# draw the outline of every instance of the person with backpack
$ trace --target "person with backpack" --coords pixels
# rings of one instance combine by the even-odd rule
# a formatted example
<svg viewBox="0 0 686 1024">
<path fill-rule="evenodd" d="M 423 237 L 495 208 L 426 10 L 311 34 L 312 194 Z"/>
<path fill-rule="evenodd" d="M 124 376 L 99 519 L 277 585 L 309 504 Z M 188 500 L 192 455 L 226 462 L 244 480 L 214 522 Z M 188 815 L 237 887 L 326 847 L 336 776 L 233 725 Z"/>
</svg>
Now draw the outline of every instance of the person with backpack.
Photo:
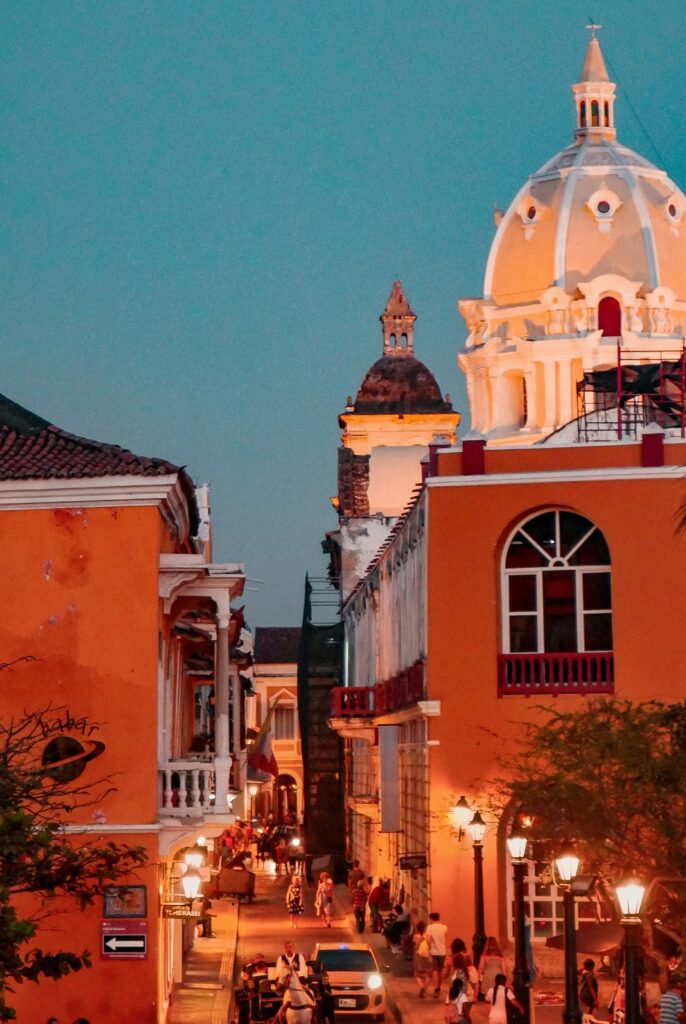
<svg viewBox="0 0 686 1024">
<path fill-rule="evenodd" d="M 579 999 L 584 1013 L 594 1016 L 596 1011 L 599 1007 L 599 987 L 598 980 L 594 972 L 595 962 L 590 958 L 583 961 L 583 969 L 580 974 L 579 987 Z"/>
<path fill-rule="evenodd" d="M 495 978 L 494 986 L 487 991 L 485 1000 L 491 1004 L 488 1019 L 488 1024 L 507 1024 L 508 1017 L 507 1006 L 508 1001 L 523 1018 L 524 1012 L 522 1005 L 516 998 L 513 991 L 507 984 L 507 977 L 500 972 Z"/>
<path fill-rule="evenodd" d="M 466 994 L 464 982 L 459 976 L 452 981 L 446 1002 L 444 1019 L 446 1024 L 471 1024 L 470 1017 L 470 1002 Z"/>
<path fill-rule="evenodd" d="M 419 998 L 425 999 L 430 990 L 432 981 L 433 963 L 429 949 L 429 945 L 425 935 L 427 924 L 423 921 L 418 921 L 412 936 L 413 958 L 413 971 L 415 979 L 419 986 Z"/>
</svg>

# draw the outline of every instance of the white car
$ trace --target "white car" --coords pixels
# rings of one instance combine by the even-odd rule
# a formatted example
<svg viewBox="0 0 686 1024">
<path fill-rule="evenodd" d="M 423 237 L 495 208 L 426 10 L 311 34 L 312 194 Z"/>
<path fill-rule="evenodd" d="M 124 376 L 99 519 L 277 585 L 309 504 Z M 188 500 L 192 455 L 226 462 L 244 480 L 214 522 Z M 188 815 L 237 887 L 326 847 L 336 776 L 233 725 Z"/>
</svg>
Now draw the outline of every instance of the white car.
<svg viewBox="0 0 686 1024">
<path fill-rule="evenodd" d="M 311 959 L 319 961 L 328 975 L 334 999 L 336 1016 L 366 1016 L 378 1021 L 384 1021 L 386 1008 L 386 994 L 384 981 L 377 961 L 370 946 L 363 943 L 322 943 L 315 945 Z"/>
</svg>

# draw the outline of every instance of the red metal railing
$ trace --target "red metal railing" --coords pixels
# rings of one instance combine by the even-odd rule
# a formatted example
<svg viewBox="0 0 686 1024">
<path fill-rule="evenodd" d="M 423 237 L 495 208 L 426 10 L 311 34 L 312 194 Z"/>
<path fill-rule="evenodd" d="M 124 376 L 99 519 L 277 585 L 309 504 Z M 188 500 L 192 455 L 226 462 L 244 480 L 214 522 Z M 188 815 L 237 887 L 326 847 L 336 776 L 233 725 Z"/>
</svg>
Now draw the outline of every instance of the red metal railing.
<svg viewBox="0 0 686 1024">
<path fill-rule="evenodd" d="M 332 690 L 332 718 L 366 717 L 372 717 L 396 711 L 409 706 L 425 698 L 424 681 L 424 666 L 422 661 L 417 661 L 407 669 L 388 680 L 371 687 L 337 687 Z"/>
<path fill-rule="evenodd" d="M 614 692 L 614 658 L 612 652 L 598 652 L 582 653 L 567 653 L 554 653 L 502 654 L 498 656 L 498 696 L 517 694 L 525 696 L 544 694 L 578 694 Z"/>
</svg>

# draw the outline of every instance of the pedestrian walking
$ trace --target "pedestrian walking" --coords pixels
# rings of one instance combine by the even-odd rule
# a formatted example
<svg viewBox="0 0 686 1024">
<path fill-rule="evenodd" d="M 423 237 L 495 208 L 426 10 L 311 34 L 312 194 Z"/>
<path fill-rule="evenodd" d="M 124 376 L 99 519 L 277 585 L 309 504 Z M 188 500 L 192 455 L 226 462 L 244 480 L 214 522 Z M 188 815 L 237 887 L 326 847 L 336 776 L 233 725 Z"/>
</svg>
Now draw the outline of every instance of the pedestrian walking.
<svg viewBox="0 0 686 1024">
<path fill-rule="evenodd" d="M 429 949 L 429 945 L 425 933 L 427 924 L 423 921 L 419 921 L 416 926 L 412 937 L 413 951 L 413 973 L 419 987 L 419 998 L 425 999 L 431 988 L 433 968 L 433 964 Z"/>
<path fill-rule="evenodd" d="M 320 916 L 326 927 L 331 927 L 334 884 L 333 886 L 333 880 L 329 874 L 324 871 L 320 875 L 315 901 L 315 909 L 318 916 Z"/>
<path fill-rule="evenodd" d="M 444 1021 L 447 1024 L 470 1024 L 470 1002 L 466 994 L 464 982 L 461 978 L 456 978 L 452 981 L 446 1001 Z"/>
<path fill-rule="evenodd" d="M 280 839 L 275 850 L 276 872 L 277 875 L 288 875 L 288 848 L 284 839 Z"/>
<path fill-rule="evenodd" d="M 380 880 L 371 890 L 368 897 L 368 902 L 370 913 L 370 930 L 375 933 L 380 931 L 379 922 L 380 924 L 380 912 L 381 906 L 384 901 L 385 895 Z"/>
<path fill-rule="evenodd" d="M 506 974 L 505 960 L 498 941 L 494 936 L 488 936 L 484 949 L 479 962 L 479 998 L 483 1000 L 489 990 L 495 986 L 496 975 Z"/>
<path fill-rule="evenodd" d="M 352 895 L 353 891 L 358 882 L 366 877 L 365 873 L 360 866 L 360 861 L 356 859 L 352 863 L 352 867 L 348 874 L 347 883 L 349 889 Z"/>
<path fill-rule="evenodd" d="M 580 974 L 579 983 L 579 998 L 582 1008 L 585 1013 L 593 1016 L 599 1007 L 599 987 L 598 980 L 594 972 L 595 962 L 590 958 L 583 961 L 583 969 Z"/>
<path fill-rule="evenodd" d="M 447 926 L 440 922 L 440 913 L 433 912 L 429 914 L 430 922 L 426 930 L 426 934 L 433 965 L 434 997 L 439 999 L 442 978 L 446 957 L 446 944 Z"/>
<path fill-rule="evenodd" d="M 491 1004 L 488 1019 L 488 1024 L 507 1024 L 507 1001 L 521 1014 L 525 1014 L 523 1008 L 516 998 L 512 989 L 508 986 L 505 974 L 501 973 L 495 976 L 494 986 L 486 992 L 486 1001 Z"/>
<path fill-rule="evenodd" d="M 300 876 L 296 875 L 292 879 L 286 894 L 286 904 L 291 920 L 291 925 L 293 928 L 297 927 L 297 922 L 298 918 L 304 911 L 302 885 Z"/>
<path fill-rule="evenodd" d="M 365 929 L 365 916 L 367 901 L 367 893 L 364 880 L 360 880 L 353 891 L 352 896 L 352 903 L 356 924 L 356 929 L 359 934 L 363 933 Z"/>
<path fill-rule="evenodd" d="M 683 1024 L 686 1019 L 686 1015 L 684 1011 L 682 988 L 681 984 L 674 975 L 669 979 L 667 989 L 661 998 L 659 1012 L 659 1024 Z"/>
<path fill-rule="evenodd" d="M 624 974 L 622 970 L 618 974 L 616 985 L 608 1007 L 611 1024 L 624 1024 L 625 1016 L 625 993 Z"/>
</svg>

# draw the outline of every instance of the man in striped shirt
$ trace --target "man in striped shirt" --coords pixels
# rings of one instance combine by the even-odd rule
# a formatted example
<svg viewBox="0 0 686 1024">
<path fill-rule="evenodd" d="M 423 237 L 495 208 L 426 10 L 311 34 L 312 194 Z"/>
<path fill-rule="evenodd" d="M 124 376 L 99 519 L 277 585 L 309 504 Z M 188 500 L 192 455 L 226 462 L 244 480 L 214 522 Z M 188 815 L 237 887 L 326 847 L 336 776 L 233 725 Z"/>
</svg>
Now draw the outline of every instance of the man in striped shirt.
<svg viewBox="0 0 686 1024">
<path fill-rule="evenodd" d="M 682 997 L 682 987 L 680 981 L 673 976 L 668 983 L 668 987 L 661 999 L 660 1004 L 659 1024 L 685 1024 L 686 1018 Z"/>
<path fill-rule="evenodd" d="M 362 934 L 365 928 L 365 914 L 367 902 L 367 892 L 364 881 L 360 880 L 353 889 L 352 894 L 352 903 L 356 924 L 357 933 Z"/>
</svg>

